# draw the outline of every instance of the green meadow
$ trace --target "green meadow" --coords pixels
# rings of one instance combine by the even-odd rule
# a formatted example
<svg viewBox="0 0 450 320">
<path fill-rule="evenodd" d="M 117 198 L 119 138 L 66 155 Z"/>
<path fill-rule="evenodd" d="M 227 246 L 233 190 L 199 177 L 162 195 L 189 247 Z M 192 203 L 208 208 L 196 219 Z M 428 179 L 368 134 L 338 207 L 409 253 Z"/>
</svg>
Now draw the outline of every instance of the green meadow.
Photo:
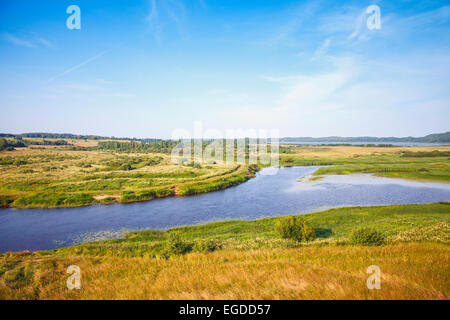
<svg viewBox="0 0 450 320">
<path fill-rule="evenodd" d="M 314 172 L 315 177 L 330 174 L 371 173 L 379 176 L 417 180 L 450 183 L 450 147 L 445 146 L 437 147 L 370 147 L 348 146 L 317 146 L 313 147 L 307 146 L 285 146 L 284 149 L 286 153 L 282 153 L 280 157 L 282 165 L 289 166 L 298 166 L 321 165 L 326 166 Z"/>
<path fill-rule="evenodd" d="M 241 163 L 224 164 L 208 163 L 199 164 L 191 162 L 176 164 L 172 163 L 167 146 L 126 149 L 112 149 L 109 143 L 106 148 L 96 147 L 97 141 L 73 141 L 69 146 L 49 146 L 45 148 L 37 148 L 31 145 L 0 152 L 0 205 L 4 207 L 27 208 L 47 208 L 80 206 L 118 202 L 125 203 L 150 200 L 163 197 L 188 195 L 221 190 L 245 182 L 259 170 L 258 166 Z M 139 145 L 139 143 L 117 142 L 119 147 Z"/>
</svg>

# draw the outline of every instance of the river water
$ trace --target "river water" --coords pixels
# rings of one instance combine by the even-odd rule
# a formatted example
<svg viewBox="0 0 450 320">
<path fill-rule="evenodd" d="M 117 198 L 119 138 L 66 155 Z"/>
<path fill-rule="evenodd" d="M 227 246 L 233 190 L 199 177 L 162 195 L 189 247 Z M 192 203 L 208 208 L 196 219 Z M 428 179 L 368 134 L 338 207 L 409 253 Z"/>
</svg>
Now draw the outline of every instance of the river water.
<svg viewBox="0 0 450 320">
<path fill-rule="evenodd" d="M 173 197 L 131 204 L 96 205 L 85 207 L 53 209 L 0 209 L 0 252 L 8 251 L 53 249 L 71 245 L 81 242 L 119 237 L 127 230 L 152 229 L 160 229 L 183 225 L 191 225 L 213 221 L 233 219 L 250 219 L 311 212 L 336 207 L 423 203 L 450 201 L 450 184 L 408 181 L 408 180 L 377 177 L 367 174 L 345 175 L 340 176 L 332 175 L 316 181 L 309 181 L 307 176 L 300 182 L 296 180 L 313 172 L 320 167 L 315 166 L 282 168 L 275 172 L 271 169 L 265 169 L 257 173 L 256 177 L 238 186 L 222 191 L 187 197 Z"/>
</svg>

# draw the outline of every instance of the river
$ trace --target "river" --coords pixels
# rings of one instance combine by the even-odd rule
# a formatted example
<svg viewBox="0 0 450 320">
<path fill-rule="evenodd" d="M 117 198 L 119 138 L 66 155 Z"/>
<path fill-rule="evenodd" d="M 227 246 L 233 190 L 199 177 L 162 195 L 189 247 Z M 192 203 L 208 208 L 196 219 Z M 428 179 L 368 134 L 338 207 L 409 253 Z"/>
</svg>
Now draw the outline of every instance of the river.
<svg viewBox="0 0 450 320">
<path fill-rule="evenodd" d="M 253 219 L 283 215 L 304 213 L 337 207 L 399 204 L 428 203 L 443 201 L 450 201 L 450 184 L 411 181 L 407 180 L 377 177 L 366 174 L 327 176 L 322 180 L 298 182 L 298 179 L 315 171 L 317 166 L 281 168 L 274 175 L 267 175 L 269 168 L 257 173 L 256 177 L 238 186 L 222 191 L 187 197 L 173 197 L 138 203 L 126 204 L 96 205 L 86 207 L 51 209 L 0 209 L 0 252 L 11 251 L 53 249 L 87 241 L 120 237 L 126 230 L 153 229 L 162 229 L 176 226 L 198 224 L 213 221 L 233 219 Z"/>
</svg>

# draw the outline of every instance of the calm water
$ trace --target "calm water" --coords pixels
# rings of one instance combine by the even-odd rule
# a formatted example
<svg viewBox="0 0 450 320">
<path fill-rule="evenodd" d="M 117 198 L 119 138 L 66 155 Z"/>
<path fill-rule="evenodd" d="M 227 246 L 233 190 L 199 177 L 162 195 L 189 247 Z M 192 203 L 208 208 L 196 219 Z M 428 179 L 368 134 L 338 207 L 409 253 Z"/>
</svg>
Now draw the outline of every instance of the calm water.
<svg viewBox="0 0 450 320">
<path fill-rule="evenodd" d="M 0 209 L 0 251 L 37 250 L 52 249 L 90 240 L 117 237 L 125 230 L 166 228 L 181 225 L 189 225 L 228 219 L 251 219 L 315 211 L 333 207 L 420 203 L 426 203 L 442 201 L 450 201 L 450 184 L 415 182 L 398 179 L 381 178 L 368 175 L 329 176 L 320 181 L 297 182 L 298 179 L 315 171 L 319 167 L 292 167 L 279 169 L 276 175 L 264 175 L 271 169 L 265 169 L 254 178 L 243 184 L 223 191 L 188 197 L 165 198 L 142 203 L 105 205 L 98 205 L 78 208 L 18 210 L 14 209 Z"/>
</svg>

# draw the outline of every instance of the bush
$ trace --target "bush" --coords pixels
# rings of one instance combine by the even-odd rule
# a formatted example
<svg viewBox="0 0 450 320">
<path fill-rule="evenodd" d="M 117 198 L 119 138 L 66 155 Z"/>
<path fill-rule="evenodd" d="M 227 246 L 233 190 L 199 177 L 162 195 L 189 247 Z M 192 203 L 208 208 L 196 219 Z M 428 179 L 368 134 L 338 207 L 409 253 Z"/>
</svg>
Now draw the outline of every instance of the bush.
<svg viewBox="0 0 450 320">
<path fill-rule="evenodd" d="M 288 217 L 278 220 L 275 226 L 275 230 L 282 238 L 295 240 L 299 242 L 304 241 L 310 241 L 315 239 L 315 232 L 311 225 L 308 224 L 303 218 L 299 218 L 294 216 L 288 216 Z"/>
<path fill-rule="evenodd" d="M 212 252 L 220 248 L 219 244 L 214 241 L 210 240 L 201 240 L 196 242 L 193 248 L 194 251 L 201 252 Z"/>
<path fill-rule="evenodd" d="M 202 168 L 201 164 L 197 163 L 194 163 L 192 167 L 198 169 L 202 169 Z"/>
<path fill-rule="evenodd" d="M 14 201 L 11 197 L 0 195 L 0 207 L 3 208 L 9 207 L 10 204 Z"/>
<path fill-rule="evenodd" d="M 310 241 L 314 240 L 316 236 L 315 233 L 314 228 L 310 225 L 304 220 L 303 219 L 302 236 L 302 240 L 305 241 Z"/>
<path fill-rule="evenodd" d="M 181 238 L 179 234 L 175 233 L 171 233 L 168 239 L 166 248 L 166 252 L 170 255 L 177 255 L 184 254 L 192 250 L 192 245 L 186 241 Z"/>
<path fill-rule="evenodd" d="M 24 160 L 15 160 L 13 163 L 13 165 L 19 166 L 27 164 L 28 163 Z"/>
<path fill-rule="evenodd" d="M 133 170 L 133 167 L 129 164 L 124 164 L 120 166 L 119 169 L 120 170 L 128 171 Z"/>
<path fill-rule="evenodd" d="M 353 231 L 350 236 L 350 243 L 356 245 L 375 246 L 379 246 L 384 244 L 385 242 L 385 238 L 383 234 L 373 229 L 369 228 L 362 228 Z"/>
</svg>

